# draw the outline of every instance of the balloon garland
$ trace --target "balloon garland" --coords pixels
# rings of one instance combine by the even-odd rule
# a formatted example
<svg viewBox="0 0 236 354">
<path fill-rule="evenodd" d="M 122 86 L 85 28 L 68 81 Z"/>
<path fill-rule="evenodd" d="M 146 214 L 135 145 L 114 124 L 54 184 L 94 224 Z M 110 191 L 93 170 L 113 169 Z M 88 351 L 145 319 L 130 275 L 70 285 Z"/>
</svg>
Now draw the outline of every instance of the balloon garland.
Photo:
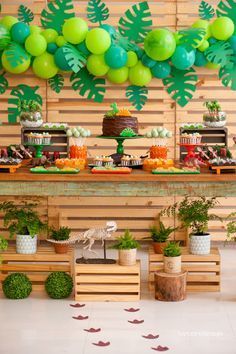
<svg viewBox="0 0 236 354">
<path fill-rule="evenodd" d="M 136 109 L 141 110 L 147 101 L 148 95 L 148 86 L 153 78 L 161 79 L 168 93 L 182 108 L 190 101 L 196 89 L 198 78 L 195 67 L 205 67 L 218 71 L 222 84 L 236 91 L 236 2 L 229 0 L 220 0 L 216 10 L 205 1 L 201 1 L 199 8 L 199 19 L 189 28 L 178 31 L 174 33 L 165 28 L 152 29 L 151 13 L 147 1 L 141 2 L 132 6 L 120 19 L 117 28 L 103 22 L 109 19 L 109 8 L 100 0 L 89 0 L 87 8 L 87 16 L 88 20 L 99 27 L 89 29 L 87 22 L 83 19 L 75 16 L 72 0 L 56 0 L 48 4 L 41 14 L 41 22 L 43 29 L 38 26 L 32 24 L 34 16 L 31 10 L 24 5 L 20 5 L 18 11 L 18 19 L 11 16 L 4 16 L 0 22 L 0 53 L 1 57 L 0 66 L 0 94 L 4 93 L 9 85 L 5 73 L 22 74 L 31 67 L 36 76 L 47 80 L 52 90 L 58 93 L 63 89 L 64 83 L 63 73 L 70 73 L 70 80 L 73 89 L 82 96 L 97 102 L 102 102 L 106 91 L 105 78 L 112 83 L 119 85 L 127 82 L 131 83 L 126 89 L 126 96 Z"/>
</svg>

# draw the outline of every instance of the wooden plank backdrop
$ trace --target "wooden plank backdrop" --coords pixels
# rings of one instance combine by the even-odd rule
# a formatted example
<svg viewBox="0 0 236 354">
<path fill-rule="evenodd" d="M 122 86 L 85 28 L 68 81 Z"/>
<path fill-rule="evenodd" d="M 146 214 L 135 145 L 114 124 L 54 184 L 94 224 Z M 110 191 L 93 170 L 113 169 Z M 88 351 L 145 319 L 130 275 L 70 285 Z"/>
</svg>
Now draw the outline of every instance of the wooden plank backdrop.
<svg viewBox="0 0 236 354">
<path fill-rule="evenodd" d="M 9 87 L 6 93 L 0 97 L 0 119 L 4 124 L 0 129 L 0 146 L 20 142 L 20 125 L 7 125 L 7 118 L 8 100 L 12 88 L 20 83 L 39 87 L 39 92 L 42 96 L 44 120 L 50 122 L 65 122 L 71 125 L 80 125 L 91 129 L 93 134 L 87 141 L 89 150 L 92 155 L 111 153 L 115 148 L 115 143 L 111 141 L 96 139 L 96 135 L 101 134 L 101 125 L 103 116 L 112 102 L 117 101 L 120 106 L 131 107 L 125 95 L 125 85 L 113 85 L 107 82 L 107 90 L 104 102 L 99 104 L 83 99 L 71 87 L 68 76 L 65 80 L 65 87 L 59 95 L 53 92 L 45 81 L 35 77 L 30 69 L 26 74 L 18 76 L 8 75 Z M 91 226 L 103 225 L 107 219 L 114 219 L 118 221 L 119 228 L 118 233 L 129 227 L 139 239 L 148 235 L 148 229 L 160 209 L 174 202 L 176 198 L 144 197 L 135 197 L 130 198 L 124 197 L 105 198 L 93 197 L 57 197 L 41 198 L 41 204 L 40 209 L 46 219 L 48 213 L 49 223 L 54 224 L 58 222 L 58 214 L 62 215 L 64 224 L 71 227 L 74 232 L 81 231 Z M 177 107 L 166 92 L 160 80 L 152 80 L 149 90 L 149 99 L 142 112 L 131 112 L 139 118 L 141 132 L 143 133 L 154 126 L 163 125 L 174 132 L 175 138 L 171 139 L 169 156 L 173 158 L 179 155 L 177 147 L 179 126 L 185 122 L 202 122 L 203 102 L 207 99 L 219 99 L 228 116 L 229 140 L 229 145 L 235 154 L 232 137 L 236 132 L 236 109 L 235 92 L 223 87 L 218 78 L 216 70 L 200 69 L 198 88 L 193 99 L 185 108 Z M 201 0 L 163 0 L 161 1 L 149 1 L 154 27 L 167 27 L 174 30 L 191 25 L 198 16 L 198 6 Z M 47 2 L 46 0 L 20 0 L 1 0 L 2 10 L 0 16 L 11 15 L 16 15 L 18 6 L 23 3 L 34 11 L 35 17 L 34 23 L 40 25 L 40 14 Z M 128 0 L 117 1 L 105 0 L 110 10 L 110 17 L 108 23 L 117 26 L 120 16 L 133 4 L 138 1 Z M 150 143 L 147 138 L 125 143 L 127 153 L 142 154 L 146 151 Z M 226 214 L 235 208 L 235 198 L 220 198 L 221 204 L 218 208 L 219 214 Z M 215 222 L 210 224 L 214 240 L 221 240 L 225 238 L 225 231 L 219 223 Z M 86 11 L 87 1 L 74 1 L 76 15 L 86 18 Z M 176 239 L 185 239 L 184 233 L 177 233 Z M 0 232 L 3 228 L 2 214 L 0 215 Z M 174 220 L 166 220 L 168 224 L 175 224 Z M 208 1 L 215 6 L 219 1 Z"/>
</svg>

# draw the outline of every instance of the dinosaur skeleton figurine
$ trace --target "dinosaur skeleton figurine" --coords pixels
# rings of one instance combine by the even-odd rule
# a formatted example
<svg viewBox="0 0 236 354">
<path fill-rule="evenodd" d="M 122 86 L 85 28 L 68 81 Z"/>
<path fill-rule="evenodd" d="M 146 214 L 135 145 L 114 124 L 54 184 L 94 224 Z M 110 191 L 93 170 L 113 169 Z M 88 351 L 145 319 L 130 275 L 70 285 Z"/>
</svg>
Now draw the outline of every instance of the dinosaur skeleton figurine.
<svg viewBox="0 0 236 354">
<path fill-rule="evenodd" d="M 77 242 L 83 241 L 83 245 L 84 243 L 85 245 L 83 248 L 83 254 L 85 250 L 87 250 L 96 254 L 98 254 L 96 252 L 91 249 L 96 239 L 97 240 L 101 240 L 102 242 L 102 246 L 104 246 L 104 243 L 106 239 L 111 237 L 112 233 L 116 231 L 117 229 L 117 225 L 115 221 L 108 221 L 105 227 L 103 228 L 92 228 L 85 231 L 77 235 L 71 236 L 68 240 L 62 241 L 56 241 L 51 239 L 47 239 L 48 242 L 55 243 L 66 244 L 71 245 L 76 243 Z"/>
</svg>

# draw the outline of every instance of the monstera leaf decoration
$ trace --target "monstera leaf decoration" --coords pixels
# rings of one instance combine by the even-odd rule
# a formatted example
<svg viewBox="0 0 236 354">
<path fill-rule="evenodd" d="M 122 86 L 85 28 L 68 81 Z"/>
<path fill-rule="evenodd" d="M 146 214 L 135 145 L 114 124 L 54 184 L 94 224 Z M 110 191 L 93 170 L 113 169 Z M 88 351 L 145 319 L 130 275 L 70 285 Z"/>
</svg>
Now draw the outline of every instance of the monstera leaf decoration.
<svg viewBox="0 0 236 354">
<path fill-rule="evenodd" d="M 217 41 L 217 42 L 211 45 L 204 53 L 208 61 L 213 63 L 216 64 L 220 64 L 221 66 L 225 66 L 232 67 L 234 62 L 234 52 L 232 48 L 231 47 L 230 43 L 223 41 Z"/>
<path fill-rule="evenodd" d="M 93 75 L 89 73 L 86 67 L 82 68 L 78 73 L 72 73 L 70 80 L 72 83 L 72 87 L 75 91 L 79 90 L 79 94 L 84 97 L 84 96 L 96 102 L 102 102 L 104 98 L 105 90 L 106 92 L 105 83 L 105 79 L 101 78 L 97 78 L 93 76 Z"/>
<path fill-rule="evenodd" d="M 142 43 L 144 40 L 148 32 L 151 31 L 152 22 L 150 10 L 147 1 L 138 3 L 132 6 L 132 10 L 128 10 L 125 12 L 125 16 L 120 18 L 118 27 L 120 34 L 132 41 L 136 43 Z"/>
<path fill-rule="evenodd" d="M 164 79 L 163 78 L 163 83 L 166 88 L 167 91 L 174 100 L 182 107 L 183 107 L 192 99 L 193 95 L 193 94 L 196 90 L 196 84 L 198 80 L 198 77 L 195 73 L 195 69 L 191 68 L 187 70 L 179 70 L 172 66 L 172 70 L 170 76 Z"/>
<path fill-rule="evenodd" d="M 121 47 L 127 51 L 136 51 L 134 50 L 138 47 L 139 48 L 136 44 L 131 42 L 126 38 L 121 35 L 121 34 L 116 32 L 112 37 L 112 43 L 117 45 Z"/>
<path fill-rule="evenodd" d="M 70 44 L 67 44 L 63 46 L 63 52 L 65 56 L 65 58 L 69 66 L 73 72 L 77 73 L 86 63 L 86 59 L 83 54 L 78 51 L 74 46 Z"/>
<path fill-rule="evenodd" d="M 6 79 L 4 75 L 6 74 L 4 73 L 3 72 L 0 76 L 0 94 L 4 94 L 5 93 L 7 89 L 9 84 L 8 85 L 8 80 Z"/>
<path fill-rule="evenodd" d="M 90 22 L 95 23 L 99 23 L 99 25 L 101 25 L 103 21 L 107 20 L 109 17 L 109 10 L 105 3 L 101 2 L 101 0 L 91 0 L 88 2 L 87 11 L 87 17 Z"/>
<path fill-rule="evenodd" d="M 15 68 L 16 67 L 24 62 L 24 61 L 29 59 L 29 55 L 19 44 L 15 42 L 11 42 L 7 49 L 5 51 L 6 58 L 10 65 Z"/>
<path fill-rule="evenodd" d="M 56 74 L 56 75 L 48 80 L 48 82 L 52 90 L 57 93 L 60 93 L 64 86 L 64 79 L 62 75 L 60 74 Z"/>
<path fill-rule="evenodd" d="M 128 86 L 126 90 L 126 96 L 131 104 L 138 110 L 142 110 L 143 106 L 145 105 L 148 98 L 148 91 L 147 87 L 144 87 L 132 85 L 130 86 Z"/>
<path fill-rule="evenodd" d="M 228 67 L 226 66 L 221 68 L 219 72 L 219 77 L 222 81 L 222 84 L 226 87 L 231 87 L 232 90 L 236 91 L 236 59 L 234 60 L 234 64 L 232 67 Z"/>
<path fill-rule="evenodd" d="M 204 20 L 211 20 L 215 15 L 215 11 L 213 7 L 205 1 L 201 1 L 199 8 L 199 17 Z"/>
<path fill-rule="evenodd" d="M 196 47 L 200 44 L 198 43 L 201 42 L 206 34 L 206 32 L 204 29 L 198 28 L 187 28 L 189 29 L 180 30 L 179 33 L 180 37 L 179 42 L 180 45 L 184 45 L 187 48 L 191 49 Z"/>
<path fill-rule="evenodd" d="M 223 16 L 231 18 L 235 25 L 236 27 L 236 0 L 221 0 L 219 3 L 216 11 L 217 17 L 221 17 Z"/>
<path fill-rule="evenodd" d="M 18 20 L 25 23 L 29 25 L 34 19 L 34 15 L 32 11 L 27 7 L 23 5 L 20 5 L 18 9 Z"/>
<path fill-rule="evenodd" d="M 62 25 L 64 24 L 65 20 L 67 20 L 75 16 L 73 4 L 73 0 L 56 0 L 52 2 L 48 2 L 48 6 L 47 4 L 48 9 L 43 9 L 41 13 L 41 23 L 44 28 L 51 28 L 55 29 L 58 33 L 61 33 L 62 29 Z"/>
</svg>

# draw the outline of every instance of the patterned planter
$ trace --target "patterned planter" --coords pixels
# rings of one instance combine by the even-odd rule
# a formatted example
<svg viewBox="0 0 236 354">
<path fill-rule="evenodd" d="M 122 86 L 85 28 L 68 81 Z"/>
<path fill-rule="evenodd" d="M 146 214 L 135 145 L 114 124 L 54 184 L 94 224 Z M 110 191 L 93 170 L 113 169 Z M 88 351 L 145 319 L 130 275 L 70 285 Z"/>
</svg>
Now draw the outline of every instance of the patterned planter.
<svg viewBox="0 0 236 354">
<path fill-rule="evenodd" d="M 211 238 L 210 234 L 207 234 L 203 235 L 190 235 L 190 243 L 189 245 L 190 249 L 190 253 L 196 255 L 206 255 L 210 253 L 211 239 Z"/>
<path fill-rule="evenodd" d="M 129 250 L 119 250 L 119 264 L 123 266 L 128 266 L 135 265 L 136 263 L 136 259 L 137 249 L 131 249 Z"/>
<path fill-rule="evenodd" d="M 164 256 L 164 272 L 166 273 L 173 274 L 177 273 L 181 273 L 181 256 L 173 257 L 168 257 Z"/>
<path fill-rule="evenodd" d="M 37 236 L 36 234 L 33 238 L 29 235 L 16 235 L 16 252 L 22 254 L 35 254 L 37 251 Z"/>
</svg>

